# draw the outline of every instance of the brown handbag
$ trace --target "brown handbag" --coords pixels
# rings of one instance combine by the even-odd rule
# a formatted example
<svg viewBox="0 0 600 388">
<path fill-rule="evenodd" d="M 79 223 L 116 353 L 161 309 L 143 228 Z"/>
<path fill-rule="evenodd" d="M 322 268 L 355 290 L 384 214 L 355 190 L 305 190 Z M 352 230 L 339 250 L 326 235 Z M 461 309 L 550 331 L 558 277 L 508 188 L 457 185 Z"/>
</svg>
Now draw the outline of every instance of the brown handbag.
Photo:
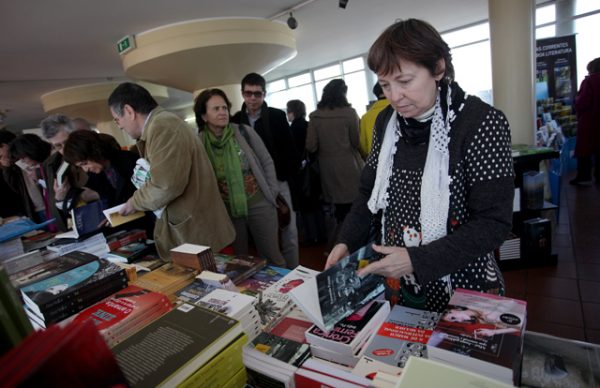
<svg viewBox="0 0 600 388">
<path fill-rule="evenodd" d="M 278 221 L 279 229 L 283 229 L 289 225 L 291 220 L 290 208 L 285 199 L 281 194 L 278 194 L 276 198 Z"/>
</svg>

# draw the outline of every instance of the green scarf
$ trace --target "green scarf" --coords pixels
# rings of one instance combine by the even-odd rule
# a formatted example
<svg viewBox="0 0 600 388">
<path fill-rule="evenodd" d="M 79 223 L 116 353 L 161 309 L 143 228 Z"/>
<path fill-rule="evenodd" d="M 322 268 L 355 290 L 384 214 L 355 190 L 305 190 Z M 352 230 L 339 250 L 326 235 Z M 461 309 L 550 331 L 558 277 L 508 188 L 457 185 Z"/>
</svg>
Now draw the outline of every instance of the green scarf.
<svg viewBox="0 0 600 388">
<path fill-rule="evenodd" d="M 225 180 L 227 185 L 228 193 L 228 199 L 231 216 L 234 218 L 247 217 L 248 211 L 247 202 L 239 152 L 239 147 L 234 138 L 234 130 L 229 123 L 224 129 L 221 137 L 217 138 L 205 125 L 203 129 L 203 141 L 208 155 L 218 180 L 221 181 Z"/>
</svg>

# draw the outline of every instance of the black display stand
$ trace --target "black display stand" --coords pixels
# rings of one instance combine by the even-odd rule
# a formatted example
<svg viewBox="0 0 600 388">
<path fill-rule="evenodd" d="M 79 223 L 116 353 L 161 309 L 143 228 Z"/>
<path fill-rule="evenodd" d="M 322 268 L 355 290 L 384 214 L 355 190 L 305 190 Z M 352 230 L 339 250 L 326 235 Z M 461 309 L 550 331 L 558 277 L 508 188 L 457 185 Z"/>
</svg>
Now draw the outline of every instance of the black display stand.
<svg viewBox="0 0 600 388">
<path fill-rule="evenodd" d="M 520 210 L 513 213 L 513 233 L 521 238 L 521 255 L 519 259 L 503 260 L 498 261 L 499 265 L 502 270 L 518 269 L 537 266 L 556 265 L 558 258 L 556 254 L 552 254 L 541 257 L 528 255 L 526 258 L 523 252 L 524 221 L 534 218 L 539 217 L 543 211 L 552 210 L 558 210 L 559 205 L 544 201 L 542 206 L 538 208 L 527 208 L 525 198 L 523 194 L 523 174 L 529 171 L 539 171 L 540 162 L 546 160 L 559 158 L 560 154 L 559 152 L 550 148 L 543 147 L 523 146 L 518 146 L 513 148 L 513 159 L 515 175 L 515 188 L 519 188 L 521 193 L 520 200 Z"/>
</svg>

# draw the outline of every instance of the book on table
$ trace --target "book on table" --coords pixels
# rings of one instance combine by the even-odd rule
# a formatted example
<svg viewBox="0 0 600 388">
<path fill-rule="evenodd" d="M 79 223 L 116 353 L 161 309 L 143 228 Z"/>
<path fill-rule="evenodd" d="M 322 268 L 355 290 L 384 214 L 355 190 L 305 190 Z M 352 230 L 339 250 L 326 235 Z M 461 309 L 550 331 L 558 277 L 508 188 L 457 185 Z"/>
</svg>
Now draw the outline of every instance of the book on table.
<svg viewBox="0 0 600 388">
<path fill-rule="evenodd" d="M 295 305 L 277 324 L 272 327 L 269 333 L 301 343 L 307 343 L 305 334 L 307 330 L 311 328 L 313 325 L 309 318 Z"/>
<path fill-rule="evenodd" d="M 172 263 L 168 263 L 140 276 L 134 283 L 140 287 L 165 294 L 172 300 L 176 299 L 175 293 L 184 287 L 192 283 L 198 271 Z"/>
<path fill-rule="evenodd" d="M 242 293 L 258 297 L 259 294 L 291 271 L 289 269 L 267 265 L 248 278 L 241 281 L 236 285 L 240 293 Z"/>
<path fill-rule="evenodd" d="M 256 273 L 266 266 L 267 260 L 264 258 L 246 255 L 240 255 L 232 256 L 221 254 L 216 254 L 214 257 L 216 264 L 217 272 L 222 273 L 227 275 L 236 286 L 243 281 Z"/>
<path fill-rule="evenodd" d="M 34 314 L 46 324 L 57 322 L 70 316 L 99 301 L 113 293 L 127 286 L 127 279 L 125 271 L 114 264 L 102 259 L 96 258 L 63 272 L 57 273 L 25 285 L 20 288 L 21 295 L 29 311 Z M 88 256 L 84 253 L 76 252 L 83 256 Z"/>
<path fill-rule="evenodd" d="M 173 262 L 179 265 L 196 269 L 202 271 L 206 270 L 216 272 L 217 268 L 211 247 L 194 244 L 185 243 L 171 249 L 170 252 Z"/>
<path fill-rule="evenodd" d="M 375 300 L 369 303 L 334 325 L 330 331 L 325 332 L 316 326 L 311 327 L 305 334 L 307 342 L 311 345 L 311 352 L 313 356 L 339 363 L 345 365 L 354 366 L 362 353 L 363 348 L 372 336 L 376 330 L 386 318 L 390 312 L 389 301 Z"/>
<path fill-rule="evenodd" d="M 165 314 L 115 346 L 112 350 L 120 367 L 131 387 L 166 386 L 176 386 L 189 378 L 204 365 L 228 346 L 238 337 L 242 334 L 241 326 L 236 320 L 204 308 L 184 303 Z M 154 356 L 148 358 L 149 353 Z"/>
<path fill-rule="evenodd" d="M 294 304 L 290 296 L 291 291 L 301 285 L 313 278 L 319 272 L 302 266 L 298 266 L 264 290 L 259 293 L 257 307 L 264 330 L 268 330 L 273 326 L 293 308 Z"/>
<path fill-rule="evenodd" d="M 106 241 L 110 251 L 113 251 L 121 247 L 135 242 L 144 241 L 147 239 L 147 234 L 145 230 L 139 229 L 133 229 L 131 230 L 121 230 L 106 236 Z"/>
<path fill-rule="evenodd" d="M 526 302 L 519 300 L 470 290 L 456 289 L 450 300 L 448 307 L 442 314 L 431 335 L 427 344 L 428 357 L 432 359 L 467 369 L 476 373 L 480 373 L 508 384 L 518 382 L 521 362 L 523 342 L 523 334 L 526 322 Z"/>
<path fill-rule="evenodd" d="M 73 251 L 80 251 L 89 253 L 101 257 L 105 256 L 109 251 L 106 239 L 103 234 L 99 232 L 90 236 L 84 236 L 77 238 L 58 238 L 49 245 L 48 244 L 47 249 L 62 255 L 66 254 Z"/>
<path fill-rule="evenodd" d="M 357 275 L 356 271 L 374 260 L 378 259 L 377 253 L 372 250 L 371 246 L 367 245 L 339 261 L 335 265 L 311 278 L 290 293 L 293 300 L 322 331 L 330 331 L 335 324 L 380 295 L 384 289 L 383 279 L 380 275 L 369 274 L 361 278 Z"/>
<path fill-rule="evenodd" d="M 382 372 L 393 375 L 399 375 L 410 357 L 427 357 L 427 342 L 439 318 L 439 313 L 395 305 L 386 319 L 378 328 L 352 372 L 368 378 L 373 378 L 378 373 Z"/>
<path fill-rule="evenodd" d="M 447 364 L 419 357 L 410 357 L 406 365 L 395 386 L 398 388 L 429 387 L 460 388 L 508 388 L 513 386 L 471 371 Z"/>
<path fill-rule="evenodd" d="M 142 327 L 171 310 L 171 304 L 168 298 L 163 294 L 143 289 L 135 285 L 131 285 L 78 313 L 72 320 L 76 322 L 82 322 L 88 320 L 92 321 L 109 346 L 113 346 Z"/>
<path fill-rule="evenodd" d="M 352 374 L 349 370 L 333 363 L 321 360 L 317 358 L 308 358 L 295 373 L 294 379 L 297 387 L 317 388 L 326 387 L 370 387 L 372 381 L 366 378 Z"/>
</svg>

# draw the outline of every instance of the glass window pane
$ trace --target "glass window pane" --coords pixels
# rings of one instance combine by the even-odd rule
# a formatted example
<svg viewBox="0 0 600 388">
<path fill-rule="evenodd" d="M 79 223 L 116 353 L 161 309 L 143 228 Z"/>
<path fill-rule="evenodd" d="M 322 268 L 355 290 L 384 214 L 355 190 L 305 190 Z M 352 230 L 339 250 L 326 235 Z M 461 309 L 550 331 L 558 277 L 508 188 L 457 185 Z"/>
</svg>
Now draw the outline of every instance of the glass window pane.
<svg viewBox="0 0 600 388">
<path fill-rule="evenodd" d="M 285 80 L 284 79 L 280 79 L 272 82 L 267 83 L 267 93 L 271 93 L 283 90 L 286 88 Z"/>
<path fill-rule="evenodd" d="M 462 47 L 452 50 L 452 60 L 454 67 L 456 80 L 463 89 L 470 94 L 477 95 L 489 103 L 491 103 L 492 75 L 491 66 L 491 57 L 490 42 L 487 41 Z"/>
<path fill-rule="evenodd" d="M 593 15 L 575 20 L 575 21 L 577 64 L 577 71 L 578 85 L 580 85 L 584 78 L 588 73 L 586 68 L 588 63 L 595 58 L 599 56 L 598 45 L 598 27 L 600 24 L 600 13 L 598 13 Z"/>
<path fill-rule="evenodd" d="M 367 89 L 367 84 L 365 71 L 360 71 L 345 75 L 344 79 L 346 84 L 348 87 L 347 97 L 348 101 L 357 112 L 360 117 L 367 111 L 366 107 L 369 102 L 369 93 Z"/>
<path fill-rule="evenodd" d="M 333 78 L 341 75 L 340 67 L 339 64 L 335 64 L 324 68 L 319 69 L 314 71 L 314 77 L 316 81 L 318 81 L 326 79 Z"/>
<path fill-rule="evenodd" d="M 311 80 L 310 73 L 305 73 L 303 74 L 288 78 L 288 84 L 290 88 L 295 87 L 297 86 L 311 83 Z"/>
<path fill-rule="evenodd" d="M 442 37 L 450 47 L 455 47 L 484 39 L 489 39 L 489 23 L 486 22 L 478 25 L 462 29 L 448 33 L 443 34 Z"/>
<path fill-rule="evenodd" d="M 343 62 L 343 70 L 345 74 L 348 73 L 364 69 L 364 62 L 363 57 L 359 57 L 353 59 L 347 60 Z"/>
<path fill-rule="evenodd" d="M 536 39 L 540 39 L 553 37 L 557 34 L 556 33 L 555 31 L 556 27 L 554 24 L 545 27 L 537 28 L 535 34 Z"/>
<path fill-rule="evenodd" d="M 307 118 L 308 120 L 308 114 L 316 109 L 316 103 L 314 97 L 313 88 L 312 84 L 305 85 L 289 89 L 288 92 L 288 101 L 294 99 L 298 99 L 302 101 L 306 106 Z"/>
<path fill-rule="evenodd" d="M 265 98 L 268 106 L 280 109 L 286 112 L 286 106 L 288 99 L 289 101 L 288 94 L 288 90 L 284 90 L 272 93 L 268 93 Z"/>
<path fill-rule="evenodd" d="M 600 2 L 597 0 L 578 0 L 576 1 L 575 2 L 575 11 L 576 15 L 577 15 L 598 10 L 600 9 Z"/>
<path fill-rule="evenodd" d="M 317 102 L 321 100 L 322 93 L 324 88 L 328 82 L 330 82 L 333 78 L 329 79 L 327 79 L 315 82 L 315 88 L 317 100 Z"/>
<path fill-rule="evenodd" d="M 539 25 L 556 21 L 555 9 L 555 5 L 553 3 L 552 5 L 541 7 L 536 8 L 536 13 L 535 18 L 536 25 Z"/>
</svg>

